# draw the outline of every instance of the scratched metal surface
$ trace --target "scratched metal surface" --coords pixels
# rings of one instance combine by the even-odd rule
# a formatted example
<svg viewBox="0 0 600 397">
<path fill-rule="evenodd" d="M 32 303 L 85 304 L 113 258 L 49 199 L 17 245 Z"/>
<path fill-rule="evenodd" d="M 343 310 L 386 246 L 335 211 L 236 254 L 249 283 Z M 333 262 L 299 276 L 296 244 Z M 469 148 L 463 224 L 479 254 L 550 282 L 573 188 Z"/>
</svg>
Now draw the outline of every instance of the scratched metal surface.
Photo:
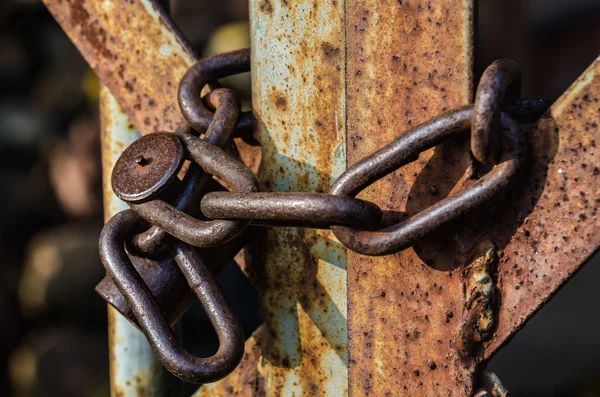
<svg viewBox="0 0 600 397">
<path fill-rule="evenodd" d="M 111 384 L 111 396 L 118 397 L 164 396 L 167 392 L 166 383 L 166 374 L 161 364 L 156 358 L 144 335 L 108 304 L 110 374 Z M 105 221 L 116 213 L 128 208 L 126 204 L 117 198 L 112 191 L 110 180 L 111 171 L 116 161 L 123 150 L 140 136 L 109 91 L 103 87 L 100 93 L 101 127 L 101 140 L 103 175 L 103 185 Z"/>
<path fill-rule="evenodd" d="M 347 3 L 347 148 L 349 165 L 391 141 L 405 130 L 437 115 L 469 103 L 472 97 L 473 29 L 474 5 L 468 0 L 422 1 L 361 0 Z M 466 396 L 472 391 L 472 370 L 455 357 L 453 337 L 458 334 L 463 300 L 461 275 L 447 272 L 456 265 L 444 257 L 435 262 L 430 255 L 434 249 L 426 247 L 418 252 L 412 248 L 396 254 L 383 257 L 368 257 L 348 252 L 349 389 L 352 396 Z M 467 151 L 459 145 L 444 145 L 440 148 L 427 151 L 416 161 L 376 183 L 358 197 L 375 202 L 386 210 L 403 211 L 412 214 L 447 195 L 461 179 L 467 165 Z"/>
<path fill-rule="evenodd" d="M 105 0 L 100 1 L 76 0 L 44 0 L 45 5 L 73 42 L 86 60 L 115 97 L 122 108 L 142 134 L 158 131 L 174 131 L 183 119 L 177 105 L 177 89 L 178 83 L 183 75 L 196 59 L 192 51 L 179 32 L 159 6 L 152 0 L 129 1 Z"/>
</svg>

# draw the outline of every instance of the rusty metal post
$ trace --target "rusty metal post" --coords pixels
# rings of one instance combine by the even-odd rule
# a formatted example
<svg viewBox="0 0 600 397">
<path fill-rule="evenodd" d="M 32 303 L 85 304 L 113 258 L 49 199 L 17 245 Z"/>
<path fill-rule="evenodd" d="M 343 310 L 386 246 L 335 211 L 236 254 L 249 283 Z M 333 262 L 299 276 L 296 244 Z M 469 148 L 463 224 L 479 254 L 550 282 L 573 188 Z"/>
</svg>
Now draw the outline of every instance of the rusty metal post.
<svg viewBox="0 0 600 397">
<path fill-rule="evenodd" d="M 346 155 L 345 102 L 345 1 L 296 1 L 250 0 L 252 50 L 252 88 L 254 113 L 257 120 L 256 135 L 262 146 L 261 191 L 275 191 L 326 192 L 335 177 L 345 170 Z M 247 342 L 246 355 L 241 367 L 228 378 L 215 384 L 201 387 L 196 396 L 232 395 L 337 396 L 346 395 L 348 387 L 347 370 L 346 257 L 345 250 L 330 231 L 309 229 L 278 228 L 267 230 L 263 261 L 254 260 L 251 275 L 260 291 L 261 314 L 265 323 Z"/>
<path fill-rule="evenodd" d="M 329 231 L 286 228 L 268 230 L 261 249 L 265 259 L 256 257 L 245 269 L 261 292 L 261 314 L 266 322 L 246 341 L 246 353 L 239 368 L 225 380 L 201 387 L 196 396 L 231 395 L 429 395 L 459 396 L 472 394 L 481 367 L 600 245 L 600 225 L 597 214 L 599 190 L 597 105 L 600 93 L 600 62 L 599 58 L 542 119 L 530 137 L 533 165 L 512 196 L 505 197 L 508 207 L 494 206 L 475 213 L 399 253 L 377 258 L 347 253 Z M 262 191 L 327 191 L 336 176 L 359 159 L 386 144 L 409 127 L 472 101 L 472 81 L 474 2 L 470 0 L 393 1 L 389 0 L 344 0 L 323 1 L 251 0 L 253 103 L 257 120 L 257 135 L 263 147 Z M 176 103 L 176 85 L 195 58 L 178 31 L 152 0 L 121 3 L 116 0 L 43 1 L 115 97 L 102 93 L 104 171 L 111 170 L 114 159 L 135 136 L 117 101 L 142 134 L 173 129 L 183 120 Z M 419 159 L 370 187 L 361 196 L 388 210 L 413 214 L 462 188 L 474 172 L 465 143 L 447 143 L 420 155 Z M 111 365 L 113 393 L 164 395 L 166 390 L 161 368 L 138 332 L 111 309 Z M 121 209 L 105 182 L 107 216 Z M 470 331 L 486 329 L 486 340 Z M 484 289 L 481 279 L 492 285 Z"/>
<path fill-rule="evenodd" d="M 251 0 L 250 7 L 252 54 L 253 106 L 258 123 L 256 132 L 263 149 L 262 191 L 327 191 L 333 179 L 345 169 L 345 34 L 344 21 L 345 5 L 343 1 L 281 1 Z M 260 269 L 254 269 L 260 290 L 260 302 L 269 348 L 264 350 L 259 371 L 263 377 L 267 395 L 306 395 L 339 396 L 347 393 L 347 361 L 346 262 L 345 250 L 329 231 L 309 229 L 279 228 L 268 231 L 264 263 Z"/>
<path fill-rule="evenodd" d="M 167 374 L 153 352 L 144 335 L 110 305 L 108 305 L 110 373 L 111 385 L 111 397 L 165 396 L 167 392 Z M 110 180 L 113 166 L 124 148 L 141 136 L 126 114 L 124 114 L 116 100 L 104 86 L 100 91 L 101 137 L 105 222 L 117 213 L 128 208 L 127 204 L 117 198 L 112 191 Z"/>
<path fill-rule="evenodd" d="M 473 6 L 470 1 L 448 1 L 412 2 L 352 0 L 328 2 L 255 0 L 251 2 L 253 101 L 263 153 L 263 191 L 324 191 L 348 164 L 387 144 L 408 127 L 470 102 L 472 95 L 472 44 Z M 256 372 L 260 395 L 435 395 L 459 395 L 470 386 L 455 385 L 453 377 L 474 372 L 463 368 L 444 370 L 445 350 L 435 346 L 448 330 L 441 328 L 421 334 L 418 328 L 427 317 L 429 300 L 414 294 L 416 283 L 427 284 L 437 276 L 446 289 L 446 272 L 434 273 L 424 264 L 402 273 L 418 258 L 413 252 L 375 259 L 349 253 L 346 273 L 346 251 L 329 232 L 289 229 L 268 230 L 264 268 L 252 269 L 261 289 L 261 309 L 266 327 L 255 336 L 261 347 Z M 375 185 L 365 196 L 390 210 L 401 210 L 416 173 L 433 151 L 429 151 L 407 176 L 394 175 Z M 443 301 L 431 315 L 433 321 L 450 316 L 443 306 L 462 294 L 458 278 L 438 297 Z M 198 395 L 222 394 L 228 387 L 224 383 L 201 388 Z M 406 308 L 400 302 L 402 291 L 406 291 Z M 436 360 L 441 370 L 432 370 Z M 240 370 L 235 376 L 244 378 Z"/>
<path fill-rule="evenodd" d="M 474 6 L 471 0 L 408 1 L 377 0 L 354 0 L 348 2 L 347 21 L 348 165 L 352 164 L 391 141 L 404 131 L 442 113 L 469 103 L 473 95 L 472 83 Z M 464 396 L 469 394 L 472 382 L 472 371 L 453 358 L 452 337 L 459 332 L 462 301 L 462 279 L 450 271 L 454 265 L 441 258 L 432 266 L 435 248 L 430 247 L 421 254 L 411 248 L 394 255 L 372 258 L 348 252 L 348 294 L 350 346 L 349 386 L 351 395 L 377 395 Z M 445 145 L 422 154 L 417 161 L 404 167 L 368 189 L 359 197 L 375 202 L 385 210 L 402 211 L 412 215 L 448 194 L 466 168 L 468 154 L 463 146 Z M 445 161 L 450 159 L 456 164 L 453 168 Z"/>
</svg>

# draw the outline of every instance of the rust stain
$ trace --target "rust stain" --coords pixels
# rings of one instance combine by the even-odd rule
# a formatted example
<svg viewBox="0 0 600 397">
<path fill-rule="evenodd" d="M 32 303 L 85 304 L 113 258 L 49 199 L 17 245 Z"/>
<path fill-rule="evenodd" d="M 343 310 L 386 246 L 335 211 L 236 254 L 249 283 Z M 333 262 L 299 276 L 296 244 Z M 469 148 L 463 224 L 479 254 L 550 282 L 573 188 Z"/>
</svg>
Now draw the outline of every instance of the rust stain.
<svg viewBox="0 0 600 397">
<path fill-rule="evenodd" d="M 253 397 L 265 395 L 265 382 L 263 377 L 258 370 L 258 364 L 261 353 L 261 344 L 264 337 L 264 327 L 260 327 L 254 333 L 246 342 L 244 356 L 238 368 L 224 379 L 215 383 L 202 386 L 192 397 L 227 397 L 231 396 L 248 397 Z"/>
<path fill-rule="evenodd" d="M 275 1 L 253 0 L 251 4 L 253 106 L 258 125 L 256 135 L 262 146 L 261 191 L 327 191 L 333 178 L 345 168 L 344 21 L 344 4 L 307 1 Z M 279 228 L 266 231 L 264 261 L 253 261 L 251 276 L 260 291 L 261 313 L 264 323 L 259 371 L 264 378 L 265 395 L 303 395 L 338 396 L 347 394 L 347 333 L 345 251 L 329 231 Z"/>
<path fill-rule="evenodd" d="M 477 369 L 483 358 L 483 343 L 489 339 L 497 324 L 497 291 L 496 287 L 499 253 L 495 244 L 485 240 L 475 248 L 475 254 L 471 263 L 462 269 L 463 297 L 463 308 L 460 314 L 461 322 L 458 332 L 454 338 L 454 352 L 448 356 L 454 366 L 458 368 L 470 383 L 472 375 Z"/>
<path fill-rule="evenodd" d="M 600 58 L 598 58 L 555 104 L 540 121 L 530 135 L 533 161 L 531 171 L 525 178 L 520 191 L 516 192 L 514 204 L 497 229 L 513 231 L 510 235 L 495 235 L 494 239 L 507 241 L 499 271 L 499 281 L 501 301 L 499 312 L 499 325 L 493 339 L 486 344 L 485 357 L 491 357 L 558 289 L 600 247 L 600 127 Z"/>
<path fill-rule="evenodd" d="M 109 306 L 107 307 L 108 323 L 108 333 L 109 345 L 115 345 L 117 342 L 116 317 L 120 314 Z M 119 371 L 119 363 L 114 349 L 109 349 L 109 362 L 112 364 L 109 366 L 110 378 L 111 380 L 117 378 L 117 374 Z M 116 384 L 111 384 L 111 393 L 118 396 L 120 391 L 120 385 Z"/>
<path fill-rule="evenodd" d="M 273 87 L 273 91 L 269 94 L 271 104 L 273 105 L 275 109 L 279 110 L 284 112 L 288 110 L 288 101 L 287 96 L 283 92 L 279 91 Z"/>
<path fill-rule="evenodd" d="M 403 131 L 442 113 L 468 103 L 472 96 L 472 55 L 473 3 L 466 0 L 422 1 L 360 0 L 347 6 L 347 158 L 350 165 L 391 141 Z M 459 332 L 463 307 L 462 276 L 448 271 L 457 265 L 440 257 L 437 262 L 424 257 L 432 250 L 422 250 L 423 255 L 409 249 L 394 255 L 377 258 L 348 253 L 349 383 L 350 395 L 397 396 L 466 396 L 473 388 L 472 369 L 457 359 L 454 337 Z M 450 193 L 465 172 L 468 164 L 460 145 L 445 145 L 420 155 L 418 160 L 373 185 L 360 197 L 376 203 L 386 210 L 416 212 L 430 201 L 437 201 Z M 433 179 L 420 176 L 425 169 L 434 175 L 444 175 Z"/>
<path fill-rule="evenodd" d="M 124 110 L 143 134 L 159 131 L 175 131 L 182 119 L 176 100 L 177 87 L 181 77 L 196 59 L 192 51 L 171 23 L 151 1 L 128 1 L 122 2 L 114 0 L 99 1 L 69 0 L 43 0 L 46 6 L 80 51 L 86 60 L 110 90 Z"/>
<path fill-rule="evenodd" d="M 333 63 L 338 62 L 338 57 L 339 57 L 341 53 L 341 49 L 338 47 L 328 42 L 322 42 L 321 45 L 321 49 L 323 53 L 325 61 L 326 60 L 327 61 L 331 60 Z"/>
<path fill-rule="evenodd" d="M 261 0 L 259 4 L 259 10 L 267 14 L 272 14 L 273 12 L 273 6 L 271 2 L 271 0 Z"/>
<path fill-rule="evenodd" d="M 157 360 L 144 336 L 113 308 L 109 304 L 108 313 L 109 353 L 111 388 L 111 396 L 164 396 L 166 391 L 166 372 Z M 100 92 L 102 165 L 103 169 L 103 192 L 105 216 L 106 221 L 113 215 L 128 207 L 125 203 L 117 199 L 112 190 L 110 176 L 115 162 L 124 148 L 139 137 L 139 132 L 134 128 L 129 119 L 122 111 L 115 99 L 105 87 L 101 86 Z"/>
</svg>

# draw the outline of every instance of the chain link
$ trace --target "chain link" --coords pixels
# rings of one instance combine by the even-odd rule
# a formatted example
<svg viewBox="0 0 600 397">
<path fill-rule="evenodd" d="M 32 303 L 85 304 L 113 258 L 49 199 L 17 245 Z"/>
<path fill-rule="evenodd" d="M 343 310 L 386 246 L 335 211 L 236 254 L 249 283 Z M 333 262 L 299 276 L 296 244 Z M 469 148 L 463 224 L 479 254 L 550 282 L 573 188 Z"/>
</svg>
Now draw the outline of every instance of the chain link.
<svg viewBox="0 0 600 397">
<path fill-rule="evenodd" d="M 501 116 L 503 153 L 499 163 L 486 175 L 468 187 L 455 194 L 444 199 L 414 215 L 394 225 L 375 231 L 360 230 L 343 227 L 332 227 L 334 234 L 347 248 L 365 255 L 384 255 L 393 253 L 409 247 L 419 239 L 470 211 L 487 203 L 508 187 L 515 179 L 525 160 L 526 154 L 524 138 L 514 120 L 504 112 Z M 354 196 L 368 186 L 402 166 L 416 159 L 423 150 L 430 148 L 449 140 L 464 138 L 473 118 L 474 112 L 473 107 L 469 106 L 417 127 L 404 133 L 393 142 L 359 162 L 344 172 L 336 181 L 330 190 L 330 194 Z"/>
<path fill-rule="evenodd" d="M 100 255 L 108 274 L 123 293 L 137 320 L 140 327 L 145 334 L 158 357 L 168 370 L 177 376 L 187 381 L 197 383 L 213 382 L 222 378 L 234 370 L 243 357 L 245 339 L 241 325 L 234 314 L 224 295 L 207 267 L 193 250 L 187 244 L 172 239 L 167 245 L 178 266 L 200 301 L 216 332 L 220 343 L 219 349 L 213 356 L 206 358 L 199 358 L 191 355 L 180 345 L 167 319 L 161 310 L 154 296 L 144 281 L 135 269 L 124 248 L 125 241 L 133 232 L 146 226 L 139 216 L 129 209 L 116 215 L 107 222 L 100 236 Z"/>
<path fill-rule="evenodd" d="M 526 140 L 513 116 L 520 122 L 532 122 L 547 109 L 546 101 L 537 98 L 519 99 L 521 76 L 518 64 L 507 60 L 496 61 L 484 73 L 478 87 L 474 105 L 464 107 L 429 121 L 399 135 L 397 139 L 349 168 L 336 179 L 328 193 L 274 192 L 258 192 L 258 179 L 238 158 L 226 152 L 233 136 L 248 134 L 253 124 L 251 112 L 240 112 L 240 103 L 235 92 L 217 86 L 217 79 L 250 70 L 250 50 L 241 50 L 200 60 L 185 74 L 179 86 L 178 99 L 181 110 L 188 124 L 175 133 L 156 133 L 143 137 L 127 148 L 113 170 L 113 191 L 128 203 L 131 209 L 115 216 L 106 225 L 101 238 L 101 257 L 111 279 L 97 288 L 103 296 L 124 296 L 117 308 L 143 330 L 161 360 L 173 373 L 190 382 L 214 381 L 235 368 L 243 352 L 243 335 L 212 275 L 191 246 L 207 249 L 226 247 L 239 250 L 240 236 L 249 225 L 264 226 L 330 228 L 341 243 L 350 249 L 365 255 L 386 255 L 405 249 L 423 237 L 467 213 L 488 203 L 511 186 L 527 160 Z M 450 140 L 466 140 L 470 134 L 471 149 L 474 160 L 494 166 L 488 173 L 459 192 L 410 217 L 399 220 L 390 212 L 383 211 L 375 204 L 355 197 L 367 187 L 406 164 L 416 160 L 421 152 Z M 153 256 L 166 246 L 190 287 L 204 305 L 222 345 L 216 355 L 208 359 L 199 359 L 189 355 L 176 343 L 168 325 L 177 317 L 160 310 L 166 306 L 156 299 L 164 289 L 181 289 L 183 281 L 172 271 L 162 284 L 148 284 L 142 270 L 133 267 L 130 258 Z M 176 177 L 185 158 L 193 162 L 182 181 Z M 208 85 L 213 89 L 203 97 L 199 94 Z M 204 139 L 195 136 L 204 133 Z"/>
<path fill-rule="evenodd" d="M 208 95 L 206 100 L 215 110 L 213 122 L 206 128 L 205 138 L 207 142 L 222 148 L 230 144 L 240 112 L 240 102 L 235 93 L 230 89 L 217 88 Z M 190 211 L 192 206 L 197 203 L 202 195 L 206 193 L 208 184 L 212 181 L 212 177 L 202 171 L 198 165 L 192 163 L 183 181 L 181 191 L 175 200 L 174 205 L 177 210 L 184 211 Z M 148 230 L 133 237 L 131 244 L 135 252 L 147 255 L 155 253 L 165 244 L 168 234 L 155 225 Z M 185 125 L 180 132 L 190 134 L 195 131 Z"/>
</svg>

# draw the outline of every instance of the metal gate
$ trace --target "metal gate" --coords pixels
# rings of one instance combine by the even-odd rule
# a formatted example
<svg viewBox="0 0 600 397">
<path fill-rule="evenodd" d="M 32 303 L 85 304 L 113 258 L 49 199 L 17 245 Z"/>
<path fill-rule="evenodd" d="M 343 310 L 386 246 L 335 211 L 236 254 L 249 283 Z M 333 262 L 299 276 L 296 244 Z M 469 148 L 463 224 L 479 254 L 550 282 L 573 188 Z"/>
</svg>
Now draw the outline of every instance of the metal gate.
<svg viewBox="0 0 600 397">
<path fill-rule="evenodd" d="M 420 241 L 411 248 L 386 256 L 366 256 L 345 249 L 329 229 L 269 228 L 262 259 L 240 264 L 259 290 L 263 325 L 247 339 L 243 362 L 231 375 L 218 382 L 201 386 L 196 395 L 375 395 L 461 396 L 481 392 L 503 396 L 501 386 L 485 373 L 485 363 L 597 249 L 600 243 L 598 123 L 600 90 L 600 58 L 596 60 L 538 122 L 529 135 L 532 164 L 504 208 L 489 208 L 492 219 L 478 211 Z M 471 102 L 474 95 L 473 71 L 475 10 L 472 0 L 391 1 L 371 0 L 250 0 L 252 89 L 255 135 L 262 147 L 261 191 L 325 192 L 344 170 L 391 142 L 404 131 Z M 154 1 L 78 0 L 43 0 L 106 87 L 101 93 L 103 161 L 106 219 L 127 207 L 112 194 L 110 172 L 121 151 L 141 134 L 176 130 L 183 119 L 176 102 L 178 82 L 197 58 L 170 19 Z M 384 210 L 415 214 L 468 185 L 471 168 L 464 143 L 447 143 L 423 152 L 416 160 L 365 189 L 359 197 L 374 202 Z M 168 395 L 167 377 L 143 335 L 116 311 L 109 306 L 111 374 L 113 396 Z M 489 335 L 472 335 L 471 323 L 489 321 Z"/>
</svg>

